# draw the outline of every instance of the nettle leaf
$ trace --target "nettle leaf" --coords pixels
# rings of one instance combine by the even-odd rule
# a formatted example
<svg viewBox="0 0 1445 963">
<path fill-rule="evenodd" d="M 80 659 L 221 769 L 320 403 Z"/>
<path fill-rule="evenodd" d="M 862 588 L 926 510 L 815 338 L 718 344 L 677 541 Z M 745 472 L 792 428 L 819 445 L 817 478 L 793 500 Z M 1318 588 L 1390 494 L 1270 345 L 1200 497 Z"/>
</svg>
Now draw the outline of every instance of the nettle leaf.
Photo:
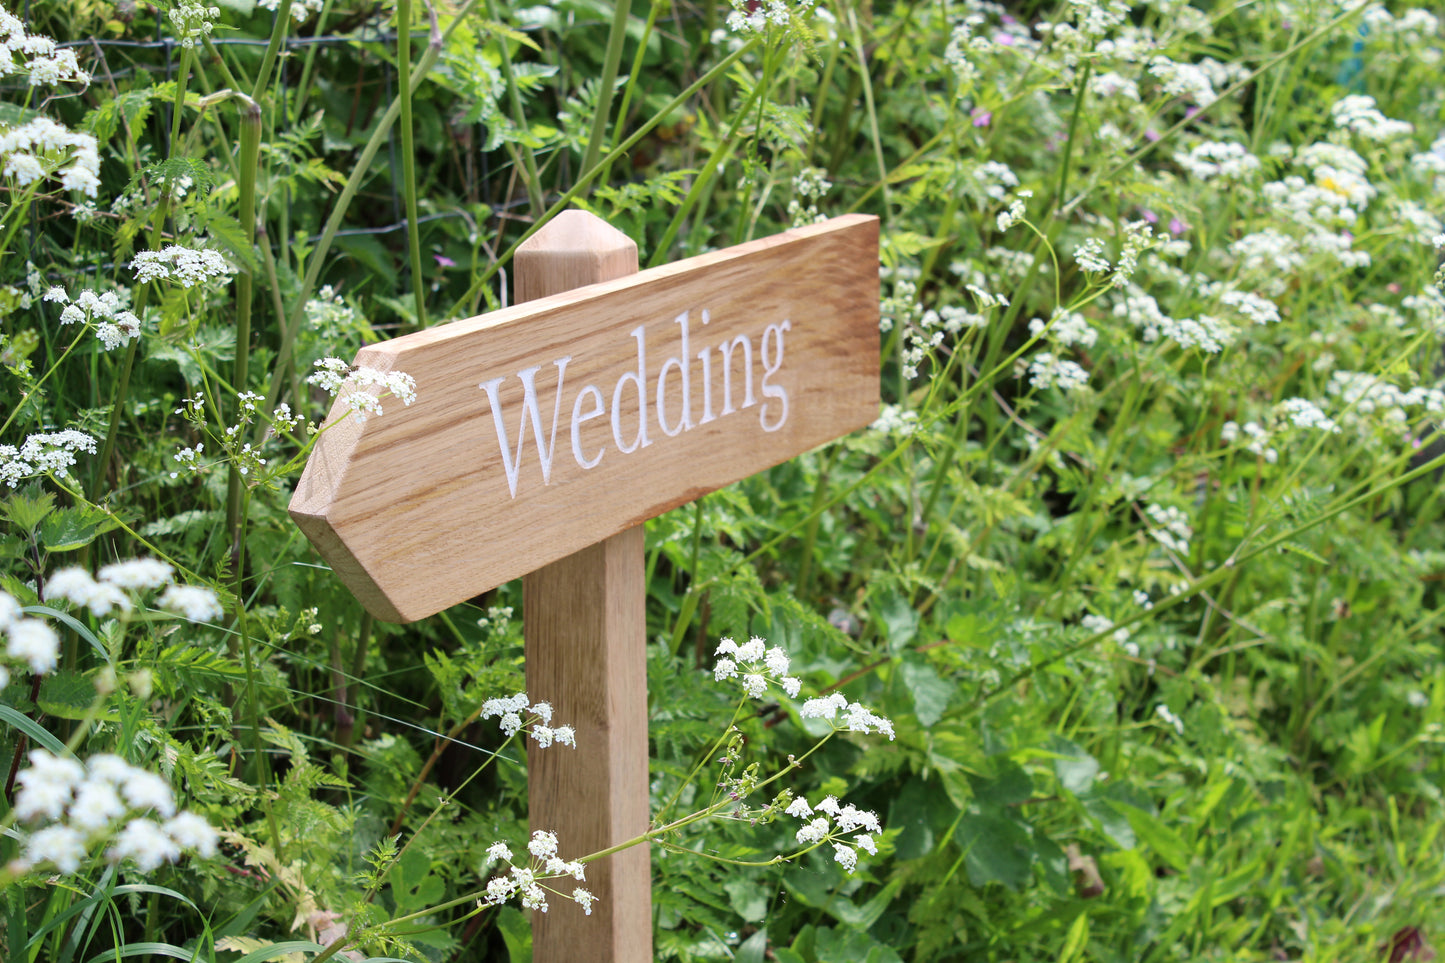
<svg viewBox="0 0 1445 963">
<path fill-rule="evenodd" d="M 114 137 L 123 121 L 133 136 L 137 133 L 148 115 L 156 92 L 154 88 L 142 88 L 121 93 L 102 103 L 85 117 L 82 128 L 96 137 L 99 142 L 106 143 Z"/>
<path fill-rule="evenodd" d="M 1073 742 L 1057 736 L 1052 742 L 1051 748 L 1056 754 L 1054 765 L 1055 773 L 1064 789 L 1071 793 L 1078 795 L 1088 792 L 1092 787 L 1101 767 L 1097 760 Z"/>
<path fill-rule="evenodd" d="M 431 866 L 425 851 L 420 848 L 410 848 L 398 859 L 391 871 L 391 887 L 398 915 L 402 915 L 421 910 L 441 901 L 444 891 L 443 881 L 431 873 Z"/>
<path fill-rule="evenodd" d="M 895 654 L 901 652 L 915 637 L 919 626 L 920 618 L 917 611 L 906 597 L 896 589 L 890 589 L 877 600 L 877 614 L 884 627 L 890 651 Z"/>
<path fill-rule="evenodd" d="M 0 516 L 28 533 L 33 532 L 54 508 L 55 497 L 52 493 L 44 491 L 38 484 L 32 483 L 19 492 L 12 494 L 0 503 Z"/>
<path fill-rule="evenodd" d="M 965 855 L 965 866 L 970 883 L 979 887 L 996 881 L 1013 890 L 1018 890 L 1031 879 L 1033 846 L 1029 828 L 1011 817 L 997 812 L 981 812 L 976 810 L 964 814 L 959 821 L 956 838 Z"/>
<path fill-rule="evenodd" d="M 919 723 L 925 727 L 931 727 L 940 720 L 957 688 L 943 679 L 933 667 L 921 657 L 911 655 L 904 659 L 900 667 L 900 676 L 913 701 L 915 714 Z"/>
<path fill-rule="evenodd" d="M 120 520 L 112 514 L 89 504 L 59 509 L 49 514 L 39 526 L 39 538 L 48 552 L 57 553 L 77 550 L 87 545 L 100 535 L 119 527 Z"/>
<path fill-rule="evenodd" d="M 37 700 L 37 705 L 46 715 L 73 720 L 85 719 L 95 700 L 96 690 L 94 683 L 87 675 L 70 670 L 60 670 L 44 678 Z"/>
</svg>

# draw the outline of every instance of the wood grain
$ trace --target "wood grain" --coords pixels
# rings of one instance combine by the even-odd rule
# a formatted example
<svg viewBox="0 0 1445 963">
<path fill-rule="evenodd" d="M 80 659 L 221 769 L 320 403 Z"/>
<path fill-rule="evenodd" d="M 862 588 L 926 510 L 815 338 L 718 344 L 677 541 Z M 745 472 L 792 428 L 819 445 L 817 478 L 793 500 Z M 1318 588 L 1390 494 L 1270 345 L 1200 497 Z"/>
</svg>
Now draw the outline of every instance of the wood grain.
<svg viewBox="0 0 1445 963">
<path fill-rule="evenodd" d="M 384 415 L 357 424 L 338 403 L 330 418 L 343 420 L 319 438 L 291 502 L 290 513 L 327 562 L 375 616 L 392 622 L 419 619 L 872 422 L 878 411 L 878 226 L 876 218 L 850 215 L 565 293 L 560 293 L 362 349 L 355 363 L 414 376 L 418 399 L 409 409 L 391 399 Z M 557 418 L 549 473 L 544 473 L 531 424 L 516 458 L 525 389 L 520 375 L 530 368 L 545 442 Z M 746 403 L 743 348 L 732 348 L 731 386 L 723 385 L 722 347 L 742 337 L 752 353 L 753 404 Z M 763 393 L 762 343 L 776 326 L 770 389 L 785 391 L 787 406 Z M 495 391 L 514 466 L 509 478 L 487 385 Z M 583 278 L 594 255 L 573 253 L 559 276 Z M 658 418 L 656 378 L 668 358 L 676 359 L 663 388 L 662 421 Z M 647 392 L 630 382 L 641 362 Z M 688 393 L 682 394 L 681 360 L 689 364 Z M 683 314 L 687 316 L 688 354 L 682 353 Z M 731 387 L 732 410 L 725 415 L 724 387 Z M 646 408 L 646 445 L 637 432 Z M 697 353 L 709 351 L 708 378 Z M 597 401 L 607 410 L 589 418 Z"/>
<path fill-rule="evenodd" d="M 523 580 L 526 675 L 529 696 L 553 704 L 556 722 L 576 728 L 578 747 L 528 748 L 528 791 L 531 829 L 557 833 L 562 859 L 576 858 L 634 838 L 645 831 L 649 822 L 644 529 L 640 524 L 527 574 Z M 532 913 L 533 959 L 539 963 L 643 963 L 652 959 L 650 854 L 644 845 L 589 863 L 584 888 L 599 898 L 590 917 L 564 899 L 553 897 L 549 913 Z M 636 244 L 594 216 L 567 211 L 544 227 L 519 250 L 514 264 L 518 301 L 637 272 Z"/>
</svg>

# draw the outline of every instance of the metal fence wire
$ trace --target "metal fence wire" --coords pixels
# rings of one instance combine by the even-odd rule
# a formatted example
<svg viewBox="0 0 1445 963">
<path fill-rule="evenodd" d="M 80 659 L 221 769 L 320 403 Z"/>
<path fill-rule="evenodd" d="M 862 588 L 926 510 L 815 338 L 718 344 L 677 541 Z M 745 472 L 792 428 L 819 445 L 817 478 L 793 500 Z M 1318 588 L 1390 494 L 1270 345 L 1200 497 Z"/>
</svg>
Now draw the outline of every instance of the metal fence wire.
<svg viewBox="0 0 1445 963">
<path fill-rule="evenodd" d="M 114 39 L 95 37 L 57 42 L 57 47 L 92 51 L 98 65 L 90 73 L 115 80 L 133 75 L 138 70 L 156 71 L 164 80 L 174 79 L 181 42 L 163 35 L 159 17 L 154 40 Z M 296 119 L 289 116 L 290 103 L 285 93 L 290 82 L 290 54 L 307 48 L 344 47 L 359 50 L 364 57 L 366 44 L 394 45 L 398 35 L 379 21 L 379 9 L 360 21 L 354 33 L 287 36 L 283 42 L 284 51 L 277 61 L 276 82 L 280 86 L 278 132 L 293 129 Z M 403 199 L 397 187 L 401 180 L 401 166 L 396 133 L 389 137 L 388 151 L 390 223 L 361 227 L 347 227 L 334 232 L 337 237 L 381 236 L 410 229 L 412 225 L 405 216 Z M 513 211 L 528 204 L 525 198 L 497 201 L 491 196 L 493 179 L 489 153 L 479 150 L 478 182 L 485 193 L 479 199 L 492 218 L 507 217 Z M 160 51 L 160 62 L 112 69 L 107 50 Z M 384 58 L 370 58 L 379 68 L 384 102 L 389 102 L 396 87 L 396 67 Z M 216 48 L 268 46 L 269 39 L 238 37 L 210 38 L 209 43 Z M 473 214 L 463 210 L 444 210 L 418 216 L 417 224 L 461 217 L 477 227 Z M 475 144 L 485 143 L 489 134 L 486 123 L 479 121 L 475 125 Z M 19 16 L 27 25 L 31 22 L 31 0 L 26 0 Z M 160 135 L 168 153 L 169 122 L 160 125 Z M 0 85 L 0 91 L 25 90 L 21 85 Z M 317 243 L 320 233 L 308 236 L 308 243 Z M 172 106 L 166 103 L 163 116 L 168 119 Z M 423 31 L 413 35 L 425 41 L 429 36 Z"/>
</svg>

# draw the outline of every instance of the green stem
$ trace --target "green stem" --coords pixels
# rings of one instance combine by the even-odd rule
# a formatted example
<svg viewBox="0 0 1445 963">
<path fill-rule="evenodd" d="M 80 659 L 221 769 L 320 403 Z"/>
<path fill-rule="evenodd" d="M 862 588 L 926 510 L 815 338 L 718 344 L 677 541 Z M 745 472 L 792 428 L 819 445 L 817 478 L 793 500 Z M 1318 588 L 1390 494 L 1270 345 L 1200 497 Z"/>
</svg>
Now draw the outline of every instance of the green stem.
<svg viewBox="0 0 1445 963">
<path fill-rule="evenodd" d="M 631 6 L 630 0 L 616 0 L 601 74 L 598 78 L 598 88 L 597 101 L 590 133 L 581 168 L 582 172 L 590 170 L 598 164 L 603 144 L 606 140 L 616 80 L 626 36 L 626 28 Z M 637 57 L 643 56 L 640 48 Z M 581 197 L 586 197 L 585 187 Z"/>
<path fill-rule="evenodd" d="M 700 90 L 722 75 L 758 43 L 754 38 L 721 61 L 657 112 L 624 141 L 616 146 L 598 165 L 584 172 L 573 186 L 567 191 L 540 217 L 499 257 L 492 261 L 467 290 L 454 304 L 448 315 L 456 316 L 488 283 L 523 243 L 572 202 L 615 158 L 624 154 L 639 142 L 678 107 L 684 104 Z"/>
<path fill-rule="evenodd" d="M 240 176 L 239 180 L 240 220 L 250 250 L 254 253 L 256 234 L 256 178 L 262 116 L 260 106 L 252 98 L 244 98 L 240 113 Z M 248 380 L 254 278 L 252 268 L 244 266 L 237 278 L 237 322 L 235 355 L 233 363 L 232 384 L 236 390 L 245 392 Z M 243 483 L 238 466 L 232 461 L 228 476 L 226 530 L 228 537 L 229 560 L 236 594 L 240 597 L 243 566 L 243 550 L 240 513 Z M 234 423 L 240 424 L 241 403 L 238 397 L 231 406 Z"/>
<path fill-rule="evenodd" d="M 290 26 L 292 0 L 281 0 L 276 11 L 271 35 L 251 93 L 253 99 L 259 101 L 270 80 L 270 74 L 276 61 L 279 49 Z"/>
<path fill-rule="evenodd" d="M 397 60 L 399 76 L 400 126 L 402 153 L 403 190 L 407 222 L 407 232 L 417 328 L 426 328 L 425 283 L 422 271 L 415 163 L 415 148 L 412 112 L 410 75 L 410 41 L 412 0 L 397 0 Z"/>
<path fill-rule="evenodd" d="M 315 288 L 323 264 L 352 200 L 369 174 L 370 165 L 400 114 L 402 100 L 418 87 L 423 78 L 434 67 L 451 32 L 464 21 L 475 0 L 465 0 L 444 32 L 432 34 L 425 54 L 410 77 L 410 89 L 399 93 L 380 120 L 356 162 L 352 173 L 337 199 L 317 244 L 307 257 L 307 268 L 285 331 L 264 406 L 266 411 L 273 410 L 277 403 L 291 358 L 294 339 L 291 335 L 298 330 L 304 318 L 305 306 Z M 264 432 L 264 426 L 258 426 L 258 433 Z"/>
<path fill-rule="evenodd" d="M 646 22 L 629 74 L 628 82 L 624 87 L 622 99 L 617 112 L 617 119 L 613 133 L 614 139 L 619 136 L 626 122 L 631 103 L 633 93 L 637 86 L 648 44 L 654 32 L 656 21 L 663 8 L 667 5 L 666 0 L 652 0 Z M 610 162 L 595 180 L 604 184 L 609 183 L 610 173 Z M 588 164 L 584 163 L 582 170 L 590 169 Z M 589 154 L 594 140 L 589 140 Z M 619 4 L 619 9 L 625 8 L 626 4 Z M 611 40 L 609 35 L 609 52 Z"/>
<path fill-rule="evenodd" d="M 501 57 L 501 72 L 508 91 L 508 101 L 512 122 L 520 132 L 528 129 L 519 89 L 513 74 L 509 42 L 504 37 L 498 45 Z M 542 211 L 544 203 L 534 149 L 526 142 L 520 144 L 520 158 L 526 174 L 524 186 L 527 192 L 531 211 L 534 217 Z M 494 21 L 500 22 L 494 0 L 487 0 L 489 17 Z"/>
</svg>

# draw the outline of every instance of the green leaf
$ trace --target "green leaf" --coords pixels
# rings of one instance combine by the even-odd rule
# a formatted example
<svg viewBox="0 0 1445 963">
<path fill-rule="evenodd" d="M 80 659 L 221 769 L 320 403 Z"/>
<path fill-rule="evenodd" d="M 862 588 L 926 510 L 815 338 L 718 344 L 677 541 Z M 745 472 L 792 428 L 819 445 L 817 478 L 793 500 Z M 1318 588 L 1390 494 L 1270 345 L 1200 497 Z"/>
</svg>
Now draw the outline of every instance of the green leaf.
<svg viewBox="0 0 1445 963">
<path fill-rule="evenodd" d="M 734 963 L 763 963 L 768 943 L 766 927 L 755 932 L 739 946 L 733 958 Z"/>
<path fill-rule="evenodd" d="M 873 926 L 890 906 L 903 884 L 902 878 L 895 878 L 860 907 L 851 900 L 836 897 L 828 903 L 827 909 L 839 921 L 862 930 L 867 930 Z"/>
<path fill-rule="evenodd" d="M 1087 912 L 1080 912 L 1071 925 L 1058 957 L 1059 963 L 1068 963 L 1076 959 L 1081 959 L 1083 951 L 1088 939 L 1089 929 Z"/>
<path fill-rule="evenodd" d="M 91 505 L 78 505 L 56 510 L 48 515 L 41 524 L 39 530 L 40 539 L 47 551 L 54 553 L 78 550 L 88 544 L 100 535 L 119 526 L 119 519 L 110 513 Z"/>
<path fill-rule="evenodd" d="M 56 736 L 41 727 L 32 719 L 8 705 L 0 705 L 0 721 L 19 729 L 37 743 L 55 755 L 74 759 L 75 757 Z"/>
<path fill-rule="evenodd" d="M 965 865 L 970 882 L 975 886 L 981 886 L 997 881 L 1016 891 L 1028 883 L 1031 876 L 1032 842 L 1027 828 L 1012 818 L 998 813 L 970 812 L 960 818 L 956 841 L 965 854 Z"/>
<path fill-rule="evenodd" d="M 913 639 L 918 631 L 920 616 L 906 597 L 896 590 L 892 589 L 880 597 L 877 607 L 877 613 L 884 626 L 890 652 L 897 653 L 903 650 Z"/>
<path fill-rule="evenodd" d="M 921 657 L 912 654 L 902 661 L 900 675 L 913 700 L 915 713 L 919 723 L 925 727 L 931 727 L 941 719 L 957 689 L 939 676 L 935 669 Z"/>
<path fill-rule="evenodd" d="M 127 944 L 104 952 L 90 959 L 90 963 L 105 963 L 105 961 L 137 957 L 161 956 L 188 961 L 197 960 L 197 951 L 189 950 L 170 944 L 154 942 L 127 943 Z M 250 963 L 248 955 L 236 963 Z M 302 944 L 307 948 L 321 948 L 314 944 Z M 271 959 L 271 957 L 259 957 L 258 959 Z"/>
<path fill-rule="evenodd" d="M 391 873 L 392 893 L 398 915 L 406 915 L 440 902 L 444 891 L 444 885 L 441 879 L 431 873 L 430 861 L 424 850 L 417 846 L 406 850 L 396 862 Z"/>
<path fill-rule="evenodd" d="M 504 906 L 497 912 L 497 927 L 502 936 L 507 949 L 509 963 L 532 963 L 532 936 L 530 923 L 521 911 L 512 906 Z"/>
<path fill-rule="evenodd" d="M 59 670 L 43 680 L 36 703 L 42 711 L 49 715 L 70 720 L 80 720 L 85 718 L 94 704 L 97 691 L 92 680 L 86 675 L 70 670 Z"/>
<path fill-rule="evenodd" d="M 1100 769 L 1097 760 L 1071 741 L 1056 737 L 1052 742 L 1051 748 L 1056 754 L 1054 765 L 1055 773 L 1064 789 L 1075 795 L 1080 795 L 1090 790 Z"/>
<path fill-rule="evenodd" d="M 0 504 L 0 515 L 28 533 L 35 531 L 42 521 L 54 508 L 54 493 L 43 491 L 38 484 L 33 483 L 21 491 L 11 495 Z"/>
<path fill-rule="evenodd" d="M 722 884 L 722 889 L 728 894 L 731 905 L 740 918 L 749 922 L 759 922 L 765 918 L 768 906 L 769 891 L 758 884 L 756 880 L 738 877 L 730 880 Z"/>
<path fill-rule="evenodd" d="M 1120 803 L 1115 803 L 1125 813 L 1134 832 L 1140 840 L 1174 870 L 1182 872 L 1188 868 L 1191 855 L 1189 847 L 1177 833 L 1156 816 L 1142 809 Z"/>
</svg>

